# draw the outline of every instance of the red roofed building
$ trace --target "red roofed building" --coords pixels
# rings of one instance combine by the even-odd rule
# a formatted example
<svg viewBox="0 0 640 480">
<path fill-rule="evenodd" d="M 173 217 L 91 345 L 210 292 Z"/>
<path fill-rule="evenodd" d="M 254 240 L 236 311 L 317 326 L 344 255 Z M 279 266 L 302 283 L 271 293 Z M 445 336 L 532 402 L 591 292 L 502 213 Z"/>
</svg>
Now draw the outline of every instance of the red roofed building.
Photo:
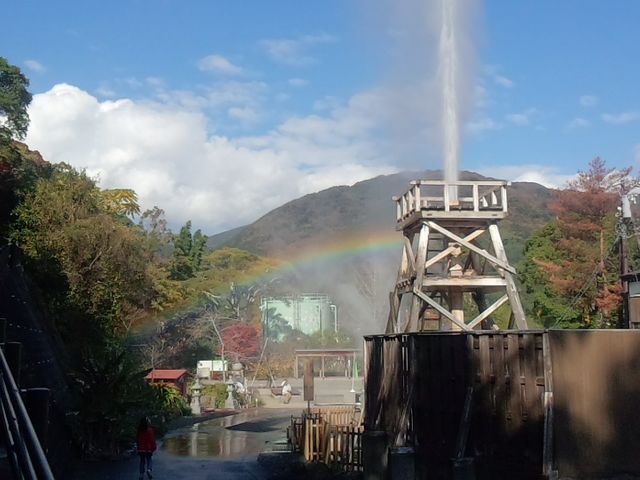
<svg viewBox="0 0 640 480">
<path fill-rule="evenodd" d="M 146 375 L 145 379 L 154 384 L 165 384 L 170 385 L 179 391 L 183 396 L 187 396 L 187 382 L 190 375 L 186 369 L 155 369 Z"/>
</svg>

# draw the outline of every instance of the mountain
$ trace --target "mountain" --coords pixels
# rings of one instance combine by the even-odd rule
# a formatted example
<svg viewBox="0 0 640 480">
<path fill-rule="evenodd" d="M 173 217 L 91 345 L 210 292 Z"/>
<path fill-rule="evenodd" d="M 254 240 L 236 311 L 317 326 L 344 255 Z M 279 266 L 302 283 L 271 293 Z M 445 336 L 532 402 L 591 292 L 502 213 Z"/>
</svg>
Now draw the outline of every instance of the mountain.
<svg viewBox="0 0 640 480">
<path fill-rule="evenodd" d="M 340 311 L 340 323 L 355 334 L 380 333 L 384 327 L 388 310 L 388 294 L 392 290 L 400 258 L 400 232 L 395 231 L 395 204 L 391 197 L 405 193 L 410 181 L 417 179 L 442 179 L 440 171 L 422 171 L 380 176 L 348 186 L 339 186 L 301 197 L 271 211 L 251 224 L 209 237 L 208 244 L 211 248 L 234 247 L 258 254 L 290 261 L 293 266 L 282 275 L 282 282 L 290 293 L 301 292 L 316 292 L 329 294 Z M 535 230 L 552 219 L 548 206 L 552 191 L 538 184 L 526 182 L 514 182 L 508 190 L 510 215 L 499 224 L 509 260 L 514 265 L 520 260 L 525 242 Z M 492 180 L 472 172 L 461 172 L 461 180 Z M 362 245 L 370 245 L 366 250 L 358 247 Z"/>
<path fill-rule="evenodd" d="M 356 183 L 352 186 L 336 186 L 289 202 L 273 210 L 251 224 L 208 237 L 208 246 L 213 249 L 225 246 L 240 248 L 257 254 L 280 257 L 307 244 L 331 241 L 347 236 L 369 235 L 376 233 L 395 231 L 395 204 L 390 197 L 404 193 L 410 181 L 417 179 L 439 179 L 443 177 L 440 171 L 419 172 L 405 172 L 377 177 Z M 521 247 L 534 230 L 550 220 L 551 216 L 547 206 L 551 195 L 550 190 L 538 184 L 527 182 L 514 182 L 508 191 L 510 215 L 501 224 L 507 250 L 515 257 L 510 260 L 514 263 L 521 257 Z M 465 171 L 461 173 L 461 180 L 492 180 L 476 173 Z"/>
</svg>

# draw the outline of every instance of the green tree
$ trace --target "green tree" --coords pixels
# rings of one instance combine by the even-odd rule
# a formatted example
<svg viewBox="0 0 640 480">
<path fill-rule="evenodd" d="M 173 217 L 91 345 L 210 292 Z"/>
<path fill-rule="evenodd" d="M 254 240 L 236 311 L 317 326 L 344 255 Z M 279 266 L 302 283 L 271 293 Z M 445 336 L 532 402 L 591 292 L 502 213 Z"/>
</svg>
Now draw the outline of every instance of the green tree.
<svg viewBox="0 0 640 480">
<path fill-rule="evenodd" d="M 174 249 L 170 266 L 170 274 L 172 279 L 177 280 L 185 280 L 194 276 L 196 272 L 200 270 L 202 263 L 202 258 L 206 245 L 207 238 L 199 229 L 192 236 L 191 229 L 191 221 L 187 221 L 178 234 L 174 239 Z"/>
<path fill-rule="evenodd" d="M 97 321 L 97 326 L 107 334 L 127 331 L 137 310 L 147 308 L 155 296 L 153 280 L 149 274 L 149 253 L 144 235 L 139 229 L 117 221 L 117 215 L 109 209 L 105 210 L 101 203 L 102 193 L 87 176 L 64 164 L 59 164 L 50 178 L 41 178 L 16 209 L 16 219 L 11 237 L 27 256 L 36 275 L 52 295 L 57 296 L 56 302 L 78 309 Z"/>
<path fill-rule="evenodd" d="M 27 112 L 27 108 L 32 99 L 32 95 L 28 91 L 29 81 L 21 72 L 19 68 L 8 63 L 4 57 L 0 57 L 0 118 L 4 117 L 4 121 L 0 122 L 0 142 L 8 142 L 13 138 L 22 139 L 26 135 L 29 123 L 29 118 Z"/>
</svg>

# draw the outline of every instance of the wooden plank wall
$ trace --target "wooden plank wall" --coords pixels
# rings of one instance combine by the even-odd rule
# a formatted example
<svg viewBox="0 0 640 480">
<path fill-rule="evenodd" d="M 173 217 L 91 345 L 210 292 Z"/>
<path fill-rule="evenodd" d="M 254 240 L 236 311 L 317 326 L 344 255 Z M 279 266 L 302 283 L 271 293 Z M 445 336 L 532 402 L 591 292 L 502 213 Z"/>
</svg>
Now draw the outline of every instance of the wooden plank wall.
<svg viewBox="0 0 640 480">
<path fill-rule="evenodd" d="M 368 357 L 367 370 L 365 429 L 387 431 L 396 444 L 402 443 L 402 428 L 406 427 L 407 444 L 412 444 L 416 450 L 416 468 L 420 478 L 445 478 L 450 472 L 451 460 L 455 455 L 463 408 L 469 387 L 473 387 L 471 424 L 464 455 L 476 457 L 479 478 L 540 478 L 542 451 L 544 377 L 542 343 L 542 332 L 472 332 L 448 333 L 439 332 L 389 336 L 366 337 Z M 388 393 L 391 387 L 396 395 Z"/>
<path fill-rule="evenodd" d="M 640 330 L 591 330 L 569 331 L 549 331 L 553 374 L 554 396 L 554 431 L 556 464 L 560 477 L 583 478 L 638 478 L 640 474 L 640 415 L 638 411 L 640 403 Z"/>
</svg>

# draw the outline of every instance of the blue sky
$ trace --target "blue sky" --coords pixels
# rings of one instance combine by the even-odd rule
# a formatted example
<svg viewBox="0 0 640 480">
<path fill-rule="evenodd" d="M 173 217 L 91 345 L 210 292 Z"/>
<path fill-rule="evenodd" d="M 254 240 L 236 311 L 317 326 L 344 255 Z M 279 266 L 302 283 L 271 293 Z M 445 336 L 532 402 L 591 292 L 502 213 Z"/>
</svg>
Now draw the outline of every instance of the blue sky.
<svg viewBox="0 0 640 480">
<path fill-rule="evenodd" d="M 440 151 L 436 133 L 438 94 L 432 78 L 436 65 L 433 50 L 433 0 L 379 1 L 211 1 L 110 1 L 12 2 L 0 36 L 0 54 L 28 74 L 34 95 L 28 143 L 51 161 L 66 161 L 99 177 L 103 187 L 135 187 L 144 207 L 161 206 L 174 226 L 189 218 L 210 233 L 251 221 L 266 211 L 302 194 L 403 169 L 439 168 Z M 640 155 L 640 67 L 638 61 L 640 2 L 587 0 L 487 1 L 468 19 L 476 29 L 473 53 L 466 56 L 469 91 L 461 167 L 512 180 L 530 179 L 556 186 L 599 154 L 612 166 L 637 165 Z"/>
</svg>

